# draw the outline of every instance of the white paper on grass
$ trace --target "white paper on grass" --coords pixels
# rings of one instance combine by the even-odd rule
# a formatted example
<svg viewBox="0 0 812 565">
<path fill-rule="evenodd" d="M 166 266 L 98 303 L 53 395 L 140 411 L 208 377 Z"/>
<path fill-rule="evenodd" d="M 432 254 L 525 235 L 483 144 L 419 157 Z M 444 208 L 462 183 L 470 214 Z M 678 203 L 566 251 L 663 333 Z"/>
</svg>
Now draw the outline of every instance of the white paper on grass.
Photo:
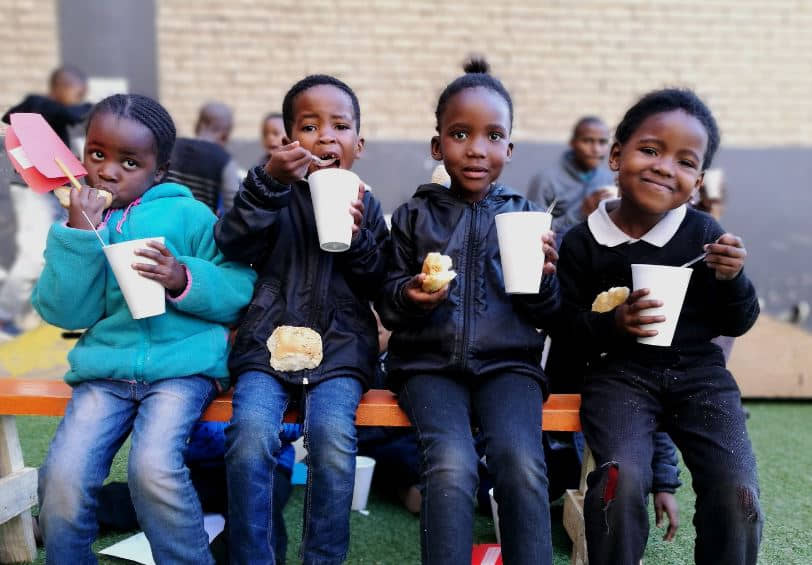
<svg viewBox="0 0 812 565">
<path fill-rule="evenodd" d="M 154 561 L 149 543 L 144 533 L 140 532 L 113 545 L 100 551 L 101 554 L 128 560 L 146 565 L 156 565 Z M 219 514 L 208 514 L 204 516 L 204 527 L 208 535 L 209 543 L 224 529 L 225 521 L 223 516 Z"/>
</svg>

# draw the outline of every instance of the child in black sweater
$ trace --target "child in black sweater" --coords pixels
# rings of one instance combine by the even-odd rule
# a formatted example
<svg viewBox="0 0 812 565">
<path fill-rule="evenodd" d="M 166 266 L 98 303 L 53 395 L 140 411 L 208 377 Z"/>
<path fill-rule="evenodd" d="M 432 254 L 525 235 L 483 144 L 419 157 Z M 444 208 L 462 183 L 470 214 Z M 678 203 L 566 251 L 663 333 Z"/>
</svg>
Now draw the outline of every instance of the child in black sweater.
<svg viewBox="0 0 812 565">
<path fill-rule="evenodd" d="M 564 303 L 556 331 L 566 339 L 584 342 L 591 364 L 583 385 L 581 416 L 585 437 L 596 458 L 597 469 L 589 475 L 585 511 L 588 550 L 591 563 L 636 564 L 642 557 L 648 536 L 647 494 L 651 491 L 653 435 L 657 430 L 667 431 L 682 452 L 696 491 L 696 563 L 756 563 L 762 525 L 755 458 L 748 438 L 738 387 L 725 366 L 722 351 L 710 340 L 719 335 L 741 336 L 756 321 L 759 309 L 754 287 L 742 271 L 746 252 L 739 237 L 724 232 L 713 218 L 686 205 L 699 186 L 719 144 L 718 126 L 708 108 L 691 91 L 665 90 L 647 94 L 627 112 L 617 130 L 608 165 L 617 173 L 621 201 L 606 201 L 582 224 L 569 231 L 562 244 L 559 271 Z M 668 348 L 641 344 L 634 338 L 656 335 L 657 331 L 643 325 L 664 321 L 664 317 L 647 315 L 646 309 L 663 305 L 660 301 L 647 299 L 648 289 L 634 290 L 625 303 L 604 314 L 589 311 L 597 294 L 612 287 L 632 286 L 631 263 L 680 266 L 704 251 L 708 256 L 694 267 L 672 343 Z"/>
</svg>

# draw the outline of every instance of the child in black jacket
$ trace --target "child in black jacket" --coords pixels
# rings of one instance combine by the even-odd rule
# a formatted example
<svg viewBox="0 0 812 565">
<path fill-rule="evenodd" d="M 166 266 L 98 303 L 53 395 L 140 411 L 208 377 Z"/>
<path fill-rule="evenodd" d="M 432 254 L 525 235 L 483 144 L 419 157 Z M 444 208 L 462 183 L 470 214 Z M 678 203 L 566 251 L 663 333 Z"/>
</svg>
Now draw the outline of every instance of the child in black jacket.
<svg viewBox="0 0 812 565">
<path fill-rule="evenodd" d="M 529 200 L 496 182 L 511 153 L 512 100 L 503 85 L 489 74 L 483 61 L 473 61 L 466 66 L 467 73 L 449 84 L 441 95 L 436 112 L 438 134 L 431 141 L 433 158 L 443 161 L 452 181 L 449 189 L 437 184 L 421 185 L 412 199 L 394 212 L 392 224 L 392 255 L 390 271 L 377 307 L 385 326 L 393 330 L 388 363 L 390 384 L 415 427 L 422 456 L 421 481 L 421 547 L 423 564 L 461 565 L 470 563 L 478 459 L 470 427 L 473 419 L 482 431 L 487 461 L 499 507 L 503 557 L 505 564 L 549 564 L 552 559 L 546 471 L 541 444 L 542 401 L 545 393 L 544 374 L 539 364 L 544 337 L 537 330 L 559 305 L 559 289 L 552 262 L 557 258 L 552 231 L 537 243 L 545 249 L 544 275 L 537 294 L 510 296 L 505 291 L 494 217 L 499 213 L 536 210 Z M 416 275 L 430 251 L 450 255 L 459 276 L 443 289 L 432 293 L 421 290 L 425 274 Z"/>
<path fill-rule="evenodd" d="M 378 351 L 377 328 L 369 303 L 382 284 L 386 264 L 384 251 L 388 234 L 379 203 L 360 185 L 358 200 L 345 203 L 354 220 L 351 248 L 335 255 L 320 249 L 307 176 L 325 166 L 349 169 L 364 147 L 359 133 L 360 111 L 356 95 L 347 84 L 327 75 L 312 75 L 291 87 L 282 104 L 287 137 L 286 145 L 274 151 L 267 163 L 251 170 L 235 200 L 234 206 L 215 226 L 215 239 L 227 257 L 251 263 L 259 274 L 252 301 L 241 321 L 229 362 L 231 373 L 236 377 L 233 420 L 226 432 L 231 560 L 235 563 L 274 563 L 271 541 L 272 478 L 283 415 L 289 404 L 297 402 L 303 416 L 309 473 L 306 497 L 301 557 L 304 563 L 342 563 L 349 544 L 349 516 L 354 484 L 356 443 L 355 414 L 362 393 L 373 378 Z M 279 326 L 292 326 L 320 337 L 323 353 L 316 367 L 297 370 L 269 362 L 268 338 Z"/>
</svg>

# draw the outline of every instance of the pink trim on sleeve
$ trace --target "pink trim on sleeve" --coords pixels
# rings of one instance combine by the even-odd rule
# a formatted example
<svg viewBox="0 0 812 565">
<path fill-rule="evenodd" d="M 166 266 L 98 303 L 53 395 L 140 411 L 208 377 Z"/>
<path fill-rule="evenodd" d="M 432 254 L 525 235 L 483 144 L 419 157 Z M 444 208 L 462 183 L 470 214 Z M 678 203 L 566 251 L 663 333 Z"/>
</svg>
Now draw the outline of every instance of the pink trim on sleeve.
<svg viewBox="0 0 812 565">
<path fill-rule="evenodd" d="M 192 286 L 192 274 L 188 268 L 184 263 L 183 268 L 186 274 L 187 282 L 186 286 L 181 294 L 176 297 L 171 296 L 167 289 L 166 295 L 168 300 L 176 303 L 182 301 L 186 296 L 189 292 Z"/>
</svg>

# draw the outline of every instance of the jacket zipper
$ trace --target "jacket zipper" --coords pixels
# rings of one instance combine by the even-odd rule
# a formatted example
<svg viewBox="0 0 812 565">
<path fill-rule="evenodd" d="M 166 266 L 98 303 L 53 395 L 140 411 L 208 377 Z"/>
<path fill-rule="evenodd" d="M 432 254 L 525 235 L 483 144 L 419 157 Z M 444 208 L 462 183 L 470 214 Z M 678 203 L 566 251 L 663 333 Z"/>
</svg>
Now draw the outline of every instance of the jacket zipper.
<svg viewBox="0 0 812 565">
<path fill-rule="evenodd" d="M 469 342 L 470 324 L 469 320 L 473 314 L 471 311 L 473 269 L 472 265 L 474 253 L 474 248 L 477 242 L 476 229 L 476 224 L 479 208 L 479 203 L 474 202 L 471 206 L 471 215 L 468 238 L 469 244 L 466 251 L 465 276 L 465 290 L 463 316 L 463 332 L 460 364 L 462 369 L 466 369 L 467 365 Z"/>
</svg>

